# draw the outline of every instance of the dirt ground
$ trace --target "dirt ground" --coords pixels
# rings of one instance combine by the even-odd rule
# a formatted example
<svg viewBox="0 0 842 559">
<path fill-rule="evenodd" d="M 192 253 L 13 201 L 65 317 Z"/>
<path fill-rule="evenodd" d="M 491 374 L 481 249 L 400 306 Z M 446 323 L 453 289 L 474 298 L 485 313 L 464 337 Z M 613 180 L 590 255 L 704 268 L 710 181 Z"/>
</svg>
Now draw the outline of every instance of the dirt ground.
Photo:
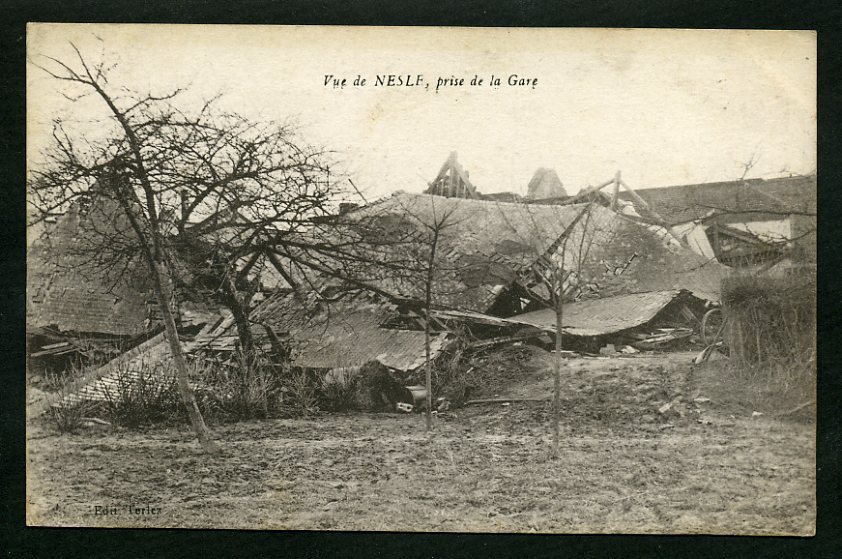
<svg viewBox="0 0 842 559">
<path fill-rule="evenodd" d="M 688 353 L 625 358 L 565 360 L 562 385 L 564 394 L 560 459 L 551 460 L 550 402 L 519 402 L 472 405 L 439 415 L 432 436 L 425 433 L 423 416 L 387 414 L 320 415 L 315 417 L 212 426 L 223 450 L 213 457 L 202 456 L 186 429 L 153 429 L 142 432 L 114 430 L 59 435 L 47 425 L 33 424 L 28 434 L 28 523 L 53 526 L 154 526 L 208 528 L 603 533 L 813 534 L 815 523 L 815 427 L 803 417 L 775 417 L 771 411 L 754 410 L 751 400 L 727 399 L 716 363 L 691 371 Z M 553 381 L 546 367 L 533 366 L 528 379 L 486 397 L 549 397 Z"/>
</svg>

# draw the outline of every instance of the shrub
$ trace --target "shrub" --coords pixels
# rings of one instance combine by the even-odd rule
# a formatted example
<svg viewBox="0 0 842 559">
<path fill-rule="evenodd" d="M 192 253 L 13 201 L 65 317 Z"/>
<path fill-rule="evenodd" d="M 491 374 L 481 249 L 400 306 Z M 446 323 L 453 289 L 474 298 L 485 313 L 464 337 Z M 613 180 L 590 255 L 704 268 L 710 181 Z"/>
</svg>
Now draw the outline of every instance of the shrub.
<svg viewBox="0 0 842 559">
<path fill-rule="evenodd" d="M 203 392 L 203 403 L 209 415 L 219 419 L 233 421 L 270 418 L 279 407 L 281 398 L 281 389 L 275 369 L 269 361 L 261 357 L 247 359 L 240 359 L 236 365 L 231 367 L 209 367 L 196 364 L 202 378 L 206 380 L 208 386 Z"/>
<path fill-rule="evenodd" d="M 283 402 L 283 408 L 286 415 L 309 415 L 318 412 L 318 403 L 316 393 L 316 384 L 306 372 L 301 370 L 295 370 L 284 379 L 283 386 L 284 395 Z"/>
<path fill-rule="evenodd" d="M 318 398 L 319 407 L 327 411 L 338 412 L 353 411 L 359 409 L 358 398 L 358 384 L 359 376 L 346 369 L 333 369 L 322 378 L 319 389 Z"/>
<path fill-rule="evenodd" d="M 726 334 L 732 356 L 745 363 L 755 364 L 780 358 L 801 361 L 805 356 L 811 359 L 815 341 L 815 312 L 816 290 L 815 278 L 807 275 L 793 275 L 778 277 L 739 275 L 723 280 L 723 309 L 729 325 Z"/>
<path fill-rule="evenodd" d="M 755 386 L 770 398 L 793 400 L 806 400 L 814 397 L 815 389 L 816 284 L 814 275 L 804 273 L 777 277 L 740 275 L 723 280 L 723 309 L 728 324 L 725 334 L 730 353 L 733 374 Z"/>
<path fill-rule="evenodd" d="M 443 396 L 458 406 L 470 398 L 472 393 L 481 386 L 481 380 L 472 359 L 468 355 L 465 347 L 467 343 L 467 337 L 458 333 L 458 338 L 451 351 L 441 357 L 434 363 L 433 376 L 433 401 L 438 396 Z"/>
<path fill-rule="evenodd" d="M 457 350 L 447 359 L 441 361 L 437 369 L 438 375 L 436 375 L 439 382 L 434 385 L 434 395 L 443 396 L 455 404 L 460 405 L 469 399 L 472 392 L 477 389 L 479 380 L 475 372 L 475 368 L 471 367 L 467 360 L 463 360 L 461 351 Z"/>
<path fill-rule="evenodd" d="M 150 424 L 181 419 L 185 414 L 178 390 L 175 376 L 167 362 L 148 366 L 142 362 L 139 367 L 122 366 L 118 368 L 114 377 L 114 383 L 104 386 L 105 401 L 105 409 L 112 422 L 128 428 L 135 428 Z"/>
<path fill-rule="evenodd" d="M 60 433 L 75 433 L 83 424 L 85 419 L 90 413 L 94 407 L 93 403 L 86 400 L 70 403 L 66 400 L 72 392 L 73 380 L 79 378 L 83 373 L 81 366 L 74 366 L 71 372 L 50 372 L 45 375 L 48 387 L 56 399 L 56 404 L 49 407 L 48 416 L 50 420 Z"/>
<path fill-rule="evenodd" d="M 61 434 L 70 433 L 75 433 L 83 424 L 87 412 L 83 409 L 84 405 L 83 403 L 68 405 L 70 404 L 61 403 L 49 407 L 49 417 L 53 424 Z"/>
</svg>

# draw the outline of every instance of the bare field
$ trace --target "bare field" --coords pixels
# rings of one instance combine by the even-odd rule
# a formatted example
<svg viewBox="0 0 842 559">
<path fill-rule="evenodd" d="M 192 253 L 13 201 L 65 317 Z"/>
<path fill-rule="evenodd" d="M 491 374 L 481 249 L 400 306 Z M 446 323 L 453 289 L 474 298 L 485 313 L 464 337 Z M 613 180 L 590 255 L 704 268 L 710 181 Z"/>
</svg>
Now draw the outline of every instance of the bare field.
<svg viewBox="0 0 842 559">
<path fill-rule="evenodd" d="M 213 426 L 223 450 L 213 457 L 202 456 L 186 429 L 98 432 L 59 436 L 44 425 L 30 427 L 28 449 L 28 523 L 53 526 L 153 526 L 207 528 L 602 533 L 812 534 L 815 526 L 815 452 L 813 423 L 763 415 L 752 418 L 750 410 L 718 408 L 715 402 L 677 404 L 670 413 L 659 414 L 656 405 L 693 384 L 674 367 L 659 368 L 646 360 L 597 360 L 601 374 L 588 374 L 572 361 L 565 369 L 566 394 L 560 460 L 550 460 L 550 409 L 544 402 L 468 406 L 438 417 L 433 435 L 425 434 L 423 416 L 383 414 L 321 415 L 316 417 Z M 543 390 L 549 375 L 532 379 L 532 389 L 518 388 L 531 396 Z M 95 506 L 116 508 L 117 514 L 95 514 Z M 147 508 L 158 513 L 133 514 L 130 508 Z"/>
</svg>

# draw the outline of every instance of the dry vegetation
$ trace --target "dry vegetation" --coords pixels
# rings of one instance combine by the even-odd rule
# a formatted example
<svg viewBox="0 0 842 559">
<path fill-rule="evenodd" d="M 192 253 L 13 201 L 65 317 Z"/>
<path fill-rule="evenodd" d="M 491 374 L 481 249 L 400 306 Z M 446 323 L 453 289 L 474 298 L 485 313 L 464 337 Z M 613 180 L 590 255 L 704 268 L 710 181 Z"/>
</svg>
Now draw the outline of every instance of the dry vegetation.
<svg viewBox="0 0 842 559">
<path fill-rule="evenodd" d="M 738 275 L 723 280 L 723 307 L 727 320 L 725 334 L 731 357 L 731 380 L 726 386 L 740 385 L 739 393 L 749 393 L 757 405 L 777 406 L 782 410 L 793 409 L 816 402 L 816 361 L 816 276 L 802 273 L 778 277 Z"/>
<path fill-rule="evenodd" d="M 424 433 L 424 420 L 420 415 L 370 414 L 321 414 L 311 417 L 213 425 L 223 451 L 210 461 L 201 455 L 185 428 L 89 431 L 61 436 L 44 424 L 29 428 L 29 523 L 63 526 L 121 526 L 440 531 L 810 534 L 815 522 L 815 461 L 814 424 L 802 415 L 776 417 L 771 409 L 754 418 L 751 399 L 722 389 L 729 373 L 720 361 L 690 371 L 688 353 L 667 356 L 567 360 L 564 372 L 563 435 L 560 461 L 549 460 L 551 403 L 539 402 L 467 406 L 439 416 L 431 437 Z M 549 396 L 552 383 L 549 371 L 533 363 L 515 395 L 505 390 L 502 383 L 489 382 L 498 395 Z M 158 506 L 159 515 L 94 516 L 94 506 Z M 673 405 L 664 413 L 657 410 L 667 402 Z"/>
</svg>

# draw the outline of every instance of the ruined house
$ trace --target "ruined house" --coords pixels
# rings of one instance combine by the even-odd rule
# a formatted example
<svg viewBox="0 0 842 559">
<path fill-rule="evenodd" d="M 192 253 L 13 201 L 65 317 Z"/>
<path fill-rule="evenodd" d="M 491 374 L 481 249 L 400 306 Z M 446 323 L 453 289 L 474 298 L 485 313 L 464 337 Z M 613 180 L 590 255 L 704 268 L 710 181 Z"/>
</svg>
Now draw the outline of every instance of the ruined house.
<svg viewBox="0 0 842 559">
<path fill-rule="evenodd" d="M 27 338 L 31 361 L 55 361 L 56 367 L 69 357 L 93 352 L 114 356 L 137 339 L 141 339 L 156 329 L 155 301 L 150 298 L 145 271 L 139 262 L 125 261 L 120 265 L 111 265 L 108 261 L 111 255 L 97 249 L 106 238 L 114 255 L 126 246 L 128 236 L 132 234 L 127 223 L 115 217 L 114 202 L 95 192 L 88 196 L 82 197 L 50 226 L 47 234 L 42 233 L 32 239 L 27 258 Z"/>
<path fill-rule="evenodd" d="M 599 206 L 591 207 L 591 221 L 570 227 L 585 205 L 528 205 L 399 193 L 343 215 L 345 228 L 362 221 L 393 224 L 433 221 L 435 214 L 452 213 L 452 225 L 442 230 L 439 248 L 443 262 L 433 280 L 432 303 L 442 320 L 494 323 L 494 318 L 505 318 L 544 308 L 547 294 L 534 276 L 541 263 L 559 249 L 561 239 L 567 234 L 591 244 L 581 260 L 573 248 L 566 252 L 572 282 L 577 282 L 572 298 L 605 300 L 636 293 L 685 291 L 701 301 L 718 301 L 722 267 L 688 250 L 659 227 L 637 223 Z M 365 300 L 366 313 L 358 314 L 356 304 L 323 307 L 324 317 L 305 309 L 293 292 L 279 293 L 255 311 L 256 322 L 267 320 L 276 334 L 302 338 L 325 337 L 334 342 L 343 323 L 358 322 L 365 316 L 367 330 L 377 324 L 379 336 L 389 336 L 392 329 L 419 330 L 424 287 L 418 280 L 372 262 L 366 268 L 364 276 L 370 287 L 378 292 L 381 301 L 373 305 L 371 297 Z M 361 341 L 358 345 L 349 327 L 344 348 L 331 354 L 378 361 L 380 348 L 371 349 L 366 357 L 356 357 L 366 349 Z M 394 251 L 406 252 L 406 245 L 394 245 Z M 229 326 L 227 343 L 232 347 L 232 333 Z M 335 366 L 352 366 L 349 361 Z M 302 326 L 312 320 L 312 326 Z"/>
<path fill-rule="evenodd" d="M 27 346 L 30 366 L 36 369 L 65 369 L 73 360 L 96 361 L 113 357 L 153 336 L 162 329 L 158 304 L 153 294 L 146 265 L 138 256 L 135 234 L 117 203 L 103 189 L 95 188 L 69 206 L 66 211 L 30 233 L 32 237 L 27 256 Z M 180 327 L 193 328 L 206 322 L 213 313 L 209 307 L 193 297 L 179 297 L 183 290 L 176 289 L 170 303 Z"/>
<path fill-rule="evenodd" d="M 572 262 L 577 258 L 573 247 L 568 251 L 569 269 L 587 280 L 581 288 L 590 290 L 591 299 L 629 293 L 670 289 L 687 289 L 703 299 L 717 301 L 722 268 L 682 246 L 662 227 L 636 222 L 601 206 L 590 205 L 590 221 L 577 223 L 572 230 L 567 230 L 585 205 L 534 205 L 445 198 L 433 196 L 399 193 L 348 214 L 351 219 L 396 215 L 431 222 L 436 214 L 452 212 L 453 225 L 442 232 L 442 250 L 454 264 L 447 267 L 449 274 L 440 279 L 436 306 L 468 310 L 502 316 L 525 310 L 520 303 L 511 303 L 525 295 L 532 297 L 529 276 L 536 263 L 558 249 L 563 236 L 585 237 L 590 246 L 582 262 Z M 391 278 L 382 285 L 392 292 L 410 298 L 417 298 L 410 281 L 389 285 Z"/>
<path fill-rule="evenodd" d="M 466 330 L 478 346 L 493 343 L 501 335 L 534 338 L 551 331 L 546 323 L 546 294 L 535 280 L 536 270 L 559 249 L 560 241 L 567 236 L 592 245 L 582 260 L 573 249 L 564 253 L 572 273 L 569 281 L 577 283 L 570 296 L 580 301 L 565 305 L 571 321 L 564 329 L 569 336 L 600 342 L 641 327 L 652 326 L 654 319 L 684 315 L 697 319 L 706 301 L 717 301 L 722 268 L 681 246 L 668 234 L 654 226 L 636 223 L 600 206 L 516 204 L 418 194 L 399 193 L 343 214 L 335 226 L 340 233 L 365 222 L 367 235 L 379 230 L 392 237 L 400 229 L 418 228 L 446 212 L 453 216 L 449 226 L 442 229 L 438 248 L 442 259 L 432 285 L 431 358 L 437 359 L 455 339 L 457 330 Z M 290 365 L 325 375 L 333 371 L 387 370 L 407 383 L 425 363 L 423 283 L 388 266 L 391 259 L 400 258 L 411 248 L 405 243 L 374 244 L 381 259 L 368 258 L 357 272 L 369 287 L 355 292 L 348 283 L 332 278 L 307 282 L 304 288 L 279 290 L 257 306 L 249 318 L 257 345 L 267 352 L 283 355 Z M 197 358 L 232 359 L 239 342 L 233 320 L 227 318 L 202 331 L 191 343 L 189 352 Z M 586 208 L 592 213 L 589 223 L 575 220 Z M 409 242 L 424 246 L 423 236 L 409 236 Z M 618 309 L 628 309 L 612 320 L 609 315 Z"/>
<path fill-rule="evenodd" d="M 407 380 L 426 362 L 423 313 L 424 285 L 413 271 L 402 271 L 390 264 L 414 254 L 423 257 L 427 250 L 424 227 L 446 212 L 453 218 L 441 231 L 438 246 L 441 264 L 432 279 L 431 356 L 435 358 L 447 350 L 457 329 L 466 329 L 478 343 L 490 343 L 504 333 L 510 340 L 513 333 L 536 337 L 549 331 L 545 323 L 548 294 L 539 276 L 552 259 L 563 258 L 567 272 L 565 289 L 571 303 L 565 305 L 573 322 L 565 326 L 568 335 L 598 340 L 656 324 L 654 319 L 676 313 L 696 315 L 706 302 L 717 302 L 724 267 L 684 247 L 663 226 L 643 222 L 595 203 L 526 204 L 424 194 L 398 193 L 364 206 L 347 210 L 330 223 L 323 223 L 309 234 L 364 235 L 351 245 L 364 257 L 353 271 L 367 287 L 357 290 L 352 282 L 329 277 L 283 286 L 257 305 L 250 317 L 257 345 L 297 368 L 326 373 L 338 370 L 388 370 Z M 186 348 L 195 358 L 232 359 L 237 346 L 237 333 L 231 318 L 224 316 L 204 326 Z M 103 368 L 95 386 L 86 388 L 92 395 L 113 380 L 114 369 Z M 630 309 L 628 314 L 607 325 L 609 314 L 618 309 Z M 159 342 L 149 349 L 160 359 L 166 358 L 166 348 Z M 371 234 L 389 240 L 400 236 L 402 242 L 370 242 Z M 327 257 L 321 263 L 326 271 L 336 268 Z"/>
<path fill-rule="evenodd" d="M 800 262 L 815 262 L 816 196 L 816 175 L 761 180 L 757 179 L 685 185 L 660 188 L 639 189 L 635 192 L 648 203 L 649 208 L 663 218 L 674 234 L 697 253 L 732 267 L 740 267 L 775 264 L 784 259 L 794 259 Z M 632 202 L 631 195 L 622 191 L 619 198 Z M 640 208 L 641 216 L 652 217 L 647 208 Z"/>
</svg>

